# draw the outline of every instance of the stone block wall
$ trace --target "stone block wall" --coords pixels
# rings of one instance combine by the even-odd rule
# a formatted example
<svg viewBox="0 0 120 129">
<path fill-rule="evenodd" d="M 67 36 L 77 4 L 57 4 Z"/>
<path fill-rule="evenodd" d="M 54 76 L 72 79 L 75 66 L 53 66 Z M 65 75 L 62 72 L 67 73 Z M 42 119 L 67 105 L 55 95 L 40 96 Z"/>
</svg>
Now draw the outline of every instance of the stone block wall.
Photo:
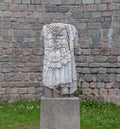
<svg viewBox="0 0 120 129">
<path fill-rule="evenodd" d="M 78 87 L 82 88 L 82 94 L 87 95 L 92 95 L 96 97 L 103 97 L 105 101 L 110 101 L 114 102 L 119 103 L 120 99 L 120 0 L 0 0 L 0 99 L 6 101 L 10 101 L 20 99 L 39 99 L 43 95 L 42 72 L 43 48 L 43 44 L 40 39 L 40 33 L 43 25 L 49 23 L 56 22 L 60 22 L 67 23 L 75 25 L 79 33 L 79 43 L 75 45 L 75 54 L 77 71 L 78 79 Z"/>
</svg>

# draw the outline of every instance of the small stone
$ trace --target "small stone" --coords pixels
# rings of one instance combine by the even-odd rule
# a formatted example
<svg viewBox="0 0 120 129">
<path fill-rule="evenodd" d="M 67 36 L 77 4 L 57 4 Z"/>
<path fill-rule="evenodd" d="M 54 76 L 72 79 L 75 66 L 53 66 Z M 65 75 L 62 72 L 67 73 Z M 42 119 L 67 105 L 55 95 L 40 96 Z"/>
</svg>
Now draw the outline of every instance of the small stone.
<svg viewBox="0 0 120 129">
<path fill-rule="evenodd" d="M 99 12 L 100 11 L 107 10 L 107 4 L 99 4 L 98 7 Z"/>
<path fill-rule="evenodd" d="M 96 83 L 95 82 L 91 82 L 90 84 L 90 88 L 96 88 Z"/>
<path fill-rule="evenodd" d="M 108 95 L 107 90 L 108 89 L 105 89 L 101 88 L 100 91 L 100 95 L 103 96 Z"/>
<path fill-rule="evenodd" d="M 91 95 L 92 93 L 92 89 L 88 88 L 84 88 L 86 89 L 82 89 L 82 93 L 85 95 Z"/>
<path fill-rule="evenodd" d="M 119 89 L 108 89 L 108 92 L 110 96 L 114 96 L 118 95 L 119 91 Z"/>
<path fill-rule="evenodd" d="M 67 12 L 69 8 L 66 6 L 62 6 L 50 5 L 46 5 L 45 8 L 46 12 L 55 12 L 66 13 Z"/>
<path fill-rule="evenodd" d="M 108 79 L 108 74 L 97 74 L 97 81 L 100 82 L 106 82 L 110 79 Z"/>
<path fill-rule="evenodd" d="M 26 93 L 27 93 L 27 88 L 19 88 L 18 92 L 21 94 Z"/>
<path fill-rule="evenodd" d="M 111 81 L 110 83 L 106 83 L 106 87 L 107 89 L 111 89 L 113 87 L 113 83 Z"/>
<path fill-rule="evenodd" d="M 97 89 L 92 89 L 92 93 L 94 96 L 98 96 L 99 94 L 99 89 L 95 88 Z"/>
<path fill-rule="evenodd" d="M 72 5 L 76 3 L 76 0 L 62 0 L 62 4 L 67 4 L 70 5 L 68 4 Z"/>
<path fill-rule="evenodd" d="M 99 83 L 101 82 L 97 83 L 97 88 L 104 88 L 105 87 L 105 83 Z"/>
<path fill-rule="evenodd" d="M 107 73 L 107 69 L 105 68 L 98 68 L 98 72 L 103 74 Z"/>
<path fill-rule="evenodd" d="M 94 4 L 94 0 L 83 0 L 83 4 Z"/>
<path fill-rule="evenodd" d="M 102 3 L 112 3 L 112 0 L 101 0 Z"/>
<path fill-rule="evenodd" d="M 82 68 L 81 71 L 83 73 L 90 73 L 90 69 L 88 68 Z"/>
<path fill-rule="evenodd" d="M 14 77 L 14 73 L 5 73 L 5 81 L 9 82 L 13 81 Z"/>
<path fill-rule="evenodd" d="M 30 0 L 30 3 L 33 4 L 37 5 L 38 3 L 38 5 L 41 4 L 41 0 Z M 29 2 L 29 1 L 28 0 L 28 2 Z"/>
<path fill-rule="evenodd" d="M 4 74 L 0 73 L 0 81 L 3 82 L 4 80 Z"/>
<path fill-rule="evenodd" d="M 83 82 L 82 84 L 82 88 L 89 88 L 89 83 L 87 82 Z"/>
<path fill-rule="evenodd" d="M 32 94 L 35 93 L 36 93 L 36 88 L 35 87 L 32 87 L 28 88 L 28 93 Z"/>
<path fill-rule="evenodd" d="M 95 62 L 99 62 L 100 63 L 101 62 L 102 63 L 107 61 L 107 56 L 103 56 L 99 55 L 100 56 L 95 56 Z"/>
<path fill-rule="evenodd" d="M 86 74 L 85 73 L 84 78 L 87 82 L 91 82 L 93 79 L 93 78 L 92 74 Z"/>
<path fill-rule="evenodd" d="M 12 88 L 12 89 L 11 93 L 14 94 L 18 94 L 19 92 L 19 88 Z"/>
<path fill-rule="evenodd" d="M 20 73 L 15 73 L 14 76 L 14 81 L 23 81 L 25 78 L 24 74 Z"/>
<path fill-rule="evenodd" d="M 82 19 L 84 17 L 84 13 L 80 12 L 74 12 L 72 15 L 73 18 L 76 19 Z"/>
</svg>

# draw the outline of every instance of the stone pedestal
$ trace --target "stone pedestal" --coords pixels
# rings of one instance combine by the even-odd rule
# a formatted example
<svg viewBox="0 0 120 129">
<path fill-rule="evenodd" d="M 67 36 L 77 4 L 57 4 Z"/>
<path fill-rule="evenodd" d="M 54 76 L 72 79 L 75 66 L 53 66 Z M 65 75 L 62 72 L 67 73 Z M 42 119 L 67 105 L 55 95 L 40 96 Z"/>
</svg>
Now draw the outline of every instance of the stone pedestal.
<svg viewBox="0 0 120 129">
<path fill-rule="evenodd" d="M 40 129 L 80 129 L 80 107 L 79 98 L 74 97 L 72 98 L 42 98 L 41 101 L 41 114 L 40 121 L 41 119 L 40 125 Z"/>
</svg>

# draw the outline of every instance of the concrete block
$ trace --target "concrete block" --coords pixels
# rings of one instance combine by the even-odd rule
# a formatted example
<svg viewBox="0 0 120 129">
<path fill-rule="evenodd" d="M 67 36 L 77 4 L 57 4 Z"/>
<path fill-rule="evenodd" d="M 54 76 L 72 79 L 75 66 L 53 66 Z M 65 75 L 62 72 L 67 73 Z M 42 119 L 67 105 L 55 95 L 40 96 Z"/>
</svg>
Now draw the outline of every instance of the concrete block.
<svg viewBox="0 0 120 129">
<path fill-rule="evenodd" d="M 73 98 L 41 98 L 41 118 L 40 129 L 80 129 L 80 116 L 79 99 L 75 97 Z"/>
</svg>

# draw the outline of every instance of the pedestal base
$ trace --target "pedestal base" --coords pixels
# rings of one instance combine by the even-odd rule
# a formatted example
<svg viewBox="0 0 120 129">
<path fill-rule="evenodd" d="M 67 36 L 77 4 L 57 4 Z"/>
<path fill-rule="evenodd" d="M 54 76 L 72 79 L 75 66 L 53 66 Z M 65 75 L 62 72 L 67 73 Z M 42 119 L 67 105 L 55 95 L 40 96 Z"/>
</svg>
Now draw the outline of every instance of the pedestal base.
<svg viewBox="0 0 120 129">
<path fill-rule="evenodd" d="M 80 129 L 80 109 L 79 98 L 74 97 L 72 98 L 42 98 L 41 101 L 41 116 L 40 129 Z"/>
</svg>

